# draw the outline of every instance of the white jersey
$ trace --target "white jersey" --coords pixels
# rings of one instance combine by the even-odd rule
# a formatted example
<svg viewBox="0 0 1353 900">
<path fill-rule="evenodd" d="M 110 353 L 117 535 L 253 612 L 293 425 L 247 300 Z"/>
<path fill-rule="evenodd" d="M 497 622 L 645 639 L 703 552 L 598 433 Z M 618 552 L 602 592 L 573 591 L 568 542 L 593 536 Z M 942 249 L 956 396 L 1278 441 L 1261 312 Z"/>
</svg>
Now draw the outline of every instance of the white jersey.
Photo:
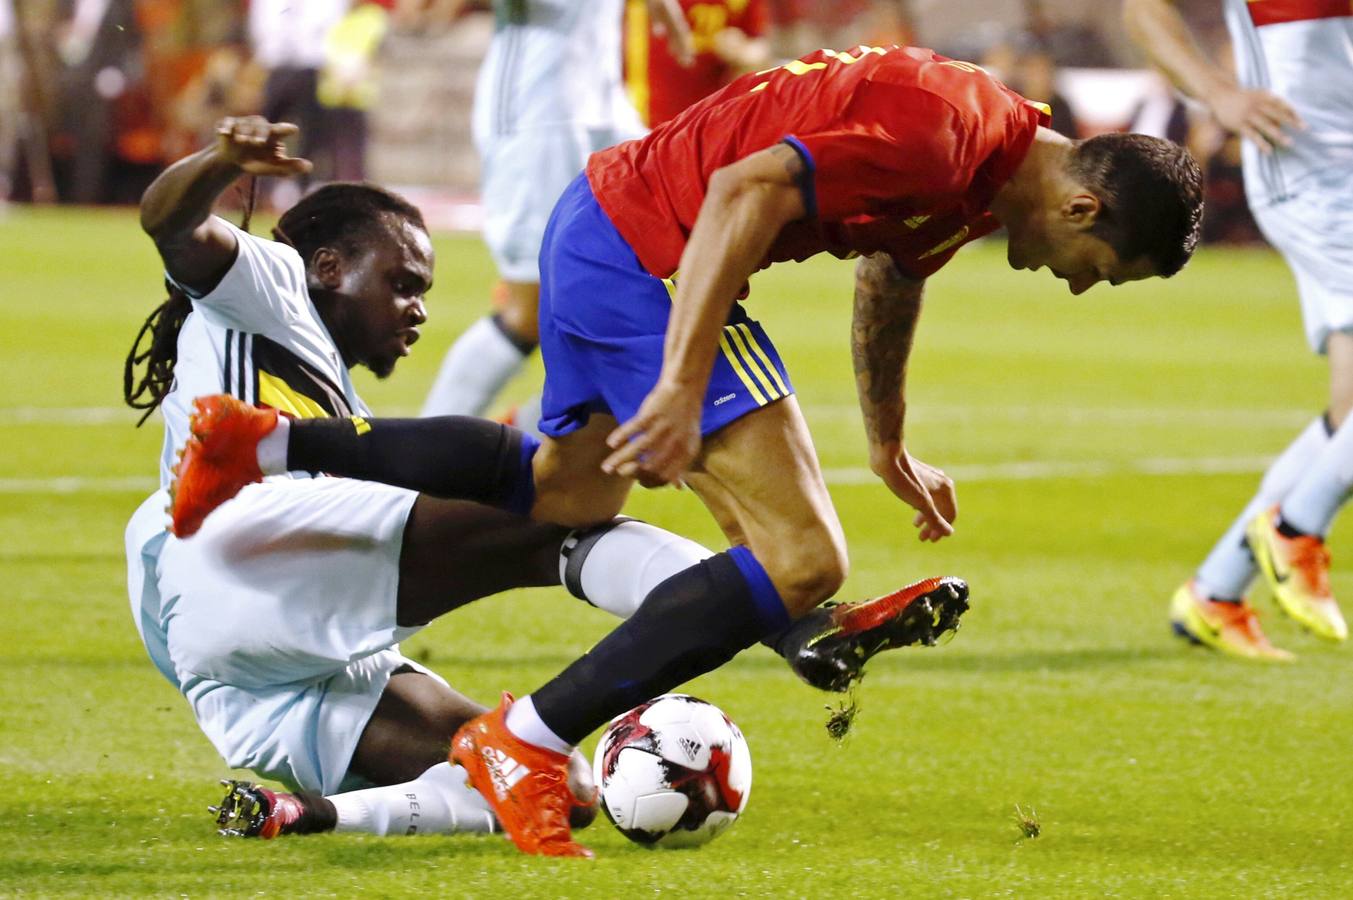
<svg viewBox="0 0 1353 900">
<path fill-rule="evenodd" d="M 397 600 L 403 534 L 416 493 L 355 479 L 273 476 L 246 488 L 214 512 L 193 538 L 181 541 L 165 531 L 169 465 L 185 440 L 193 398 L 226 392 L 252 403 L 262 402 L 301 418 L 369 414 L 352 385 L 338 349 L 310 299 L 302 258 L 287 245 L 251 236 L 232 227 L 239 245 L 235 260 L 216 288 L 198 298 L 179 335 L 174 389 L 161 406 L 166 426 L 160 490 L 143 502 L 126 529 L 129 598 L 136 627 L 155 666 L 188 699 L 198 724 L 230 767 L 244 767 L 292 786 L 329 793 L 357 786 L 348 771 L 354 749 L 393 672 L 415 665 L 398 653 L 397 642 L 419 629 L 398 625 Z"/>
<path fill-rule="evenodd" d="M 226 392 L 250 403 L 263 403 L 299 418 L 364 415 L 369 412 L 355 392 L 348 371 L 333 340 L 309 298 L 303 261 L 294 249 L 282 243 L 253 236 L 221 220 L 235 233 L 238 243 L 237 258 L 213 291 L 193 300 L 194 311 L 185 321 L 178 339 L 173 389 L 159 407 L 166 426 L 160 469 L 160 486 L 168 487 L 175 455 L 186 441 L 193 399 Z"/>
<path fill-rule="evenodd" d="M 622 0 L 494 0 L 495 33 L 477 79 L 474 107 L 474 132 L 480 142 L 517 131 L 565 124 L 640 135 L 646 130 L 624 91 L 621 67 Z"/>
<path fill-rule="evenodd" d="M 1306 123 L 1306 130 L 1289 130 L 1294 145 L 1266 156 L 1249 140 L 1243 143 L 1243 165 L 1247 194 L 1252 204 L 1261 205 L 1291 197 L 1309 179 L 1328 181 L 1332 176 L 1347 185 L 1353 166 L 1353 6 L 1342 0 L 1224 0 L 1226 22 L 1233 45 L 1238 80 L 1244 87 L 1268 90 L 1288 103 Z"/>
<path fill-rule="evenodd" d="M 173 389 L 159 406 L 166 427 L 160 463 L 160 494 L 166 494 L 176 456 L 188 438 L 192 401 L 199 396 L 227 393 L 251 403 L 264 403 L 300 418 L 370 414 L 357 395 L 337 347 L 309 298 L 303 261 L 294 249 L 281 243 L 253 236 L 225 222 L 236 235 L 239 250 L 231 267 L 213 291 L 193 300 L 194 310 L 185 321 L 178 337 Z M 166 516 L 140 515 L 129 528 L 128 543 L 143 547 L 165 531 Z M 132 596 L 134 611 L 138 613 L 139 597 Z"/>
</svg>

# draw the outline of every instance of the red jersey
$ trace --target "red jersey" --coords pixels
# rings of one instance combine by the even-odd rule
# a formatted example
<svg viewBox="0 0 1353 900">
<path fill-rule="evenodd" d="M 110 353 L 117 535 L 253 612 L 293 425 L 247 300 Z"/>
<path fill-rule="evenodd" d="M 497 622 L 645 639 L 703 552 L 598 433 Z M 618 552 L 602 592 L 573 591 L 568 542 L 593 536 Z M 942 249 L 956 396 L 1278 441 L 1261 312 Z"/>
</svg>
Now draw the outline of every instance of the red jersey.
<svg viewBox="0 0 1353 900">
<path fill-rule="evenodd" d="M 727 28 L 738 29 L 750 38 L 760 38 L 768 29 L 768 0 L 680 0 L 680 5 L 691 28 L 695 54 L 693 65 L 684 69 L 672 55 L 665 38 L 653 34 L 646 0 L 628 0 L 626 7 L 625 52 L 625 82 L 631 99 L 646 124 L 652 127 L 673 117 L 687 107 L 729 83 L 736 74 L 715 51 L 715 35 Z"/>
<path fill-rule="evenodd" d="M 676 268 L 714 171 L 783 140 L 796 147 L 810 167 L 803 184 L 807 216 L 782 228 L 761 265 L 803 259 L 825 251 L 843 259 L 882 251 L 890 254 L 904 273 L 922 279 L 942 267 L 963 244 L 1000 227 L 986 207 L 1025 156 L 1047 114 L 973 65 L 945 58 L 926 49 L 858 47 L 849 51 L 820 50 L 778 68 L 744 76 L 640 139 L 592 154 L 585 171 L 598 202 L 650 274 L 667 278 Z"/>
</svg>

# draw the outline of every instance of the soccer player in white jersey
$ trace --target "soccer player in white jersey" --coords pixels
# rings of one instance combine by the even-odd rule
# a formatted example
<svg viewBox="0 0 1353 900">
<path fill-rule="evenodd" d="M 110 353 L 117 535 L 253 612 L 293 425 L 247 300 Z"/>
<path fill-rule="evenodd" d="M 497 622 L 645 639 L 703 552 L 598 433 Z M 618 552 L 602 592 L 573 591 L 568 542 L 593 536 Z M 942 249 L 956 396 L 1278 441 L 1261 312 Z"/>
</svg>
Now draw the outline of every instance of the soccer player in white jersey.
<svg viewBox="0 0 1353 900">
<path fill-rule="evenodd" d="M 1221 125 L 1243 137 L 1243 171 L 1250 208 L 1266 237 L 1284 256 L 1295 276 L 1310 348 L 1330 361 L 1330 396 L 1325 412 L 1307 426 L 1270 466 L 1256 493 L 1191 579 L 1174 595 L 1170 616 L 1179 635 L 1243 658 L 1282 661 L 1293 655 L 1273 646 L 1261 630 L 1245 595 L 1257 572 L 1263 574 L 1279 607 L 1312 633 L 1335 642 L 1347 639 L 1347 626 L 1330 590 L 1325 536 L 1353 486 L 1353 279 L 1353 7 L 1343 0 L 1222 0 L 1234 52 L 1235 74 L 1212 60 L 1195 44 L 1180 13 L 1169 0 L 1125 0 L 1125 23 L 1136 41 L 1181 89 L 1205 103 Z"/>
<path fill-rule="evenodd" d="M 539 255 L 546 223 L 560 194 L 582 170 L 591 152 L 645 134 L 644 126 L 625 92 L 621 69 L 621 28 L 624 0 L 493 0 L 495 32 L 476 84 L 472 124 L 474 139 L 482 160 L 481 199 L 485 217 L 483 233 L 503 283 L 499 310 L 475 322 L 450 348 L 423 406 L 423 415 L 483 415 L 502 388 L 521 369 L 538 343 Z M 689 28 L 677 0 L 647 0 L 653 20 L 667 35 L 675 56 L 689 63 L 693 53 Z M 515 418 L 523 427 L 535 428 L 534 416 L 524 407 Z"/>
<path fill-rule="evenodd" d="M 485 710 L 400 653 L 397 644 L 437 616 L 478 598 L 510 588 L 565 583 L 577 597 L 627 617 L 652 587 L 709 554 L 700 546 L 642 523 L 620 519 L 591 532 L 573 533 L 474 503 L 456 502 L 377 484 L 330 477 L 274 477 L 244 491 L 191 540 L 167 533 L 168 488 L 175 454 L 189 441 L 189 415 L 195 396 L 225 393 L 302 418 L 366 416 L 347 372 L 355 364 L 387 376 L 417 338 L 433 276 L 433 250 L 418 210 L 394 194 L 369 185 L 333 184 L 310 194 L 282 216 L 271 240 L 255 237 L 210 214 L 215 199 L 241 175 L 291 175 L 309 171 L 308 162 L 286 156 L 283 140 L 297 129 L 250 117 L 222 121 L 214 145 L 173 165 L 152 184 L 142 200 L 141 221 L 163 258 L 172 297 L 149 317 L 128 357 L 126 391 L 131 406 L 161 410 L 166 426 L 159 487 L 135 512 L 125 532 L 131 609 L 146 649 L 160 672 L 185 695 L 202 730 L 227 762 L 303 792 L 298 797 L 232 782 L 219 822 L 229 832 L 263 836 L 334 828 L 382 833 L 491 830 L 493 818 L 460 769 L 445 762 L 450 737 L 462 723 Z M 509 454 L 519 452 L 520 435 L 496 423 L 482 422 L 483 440 Z M 453 475 L 495 497 L 493 472 L 462 467 Z M 578 757 L 573 784 L 583 810 L 595 801 L 586 766 Z"/>
</svg>

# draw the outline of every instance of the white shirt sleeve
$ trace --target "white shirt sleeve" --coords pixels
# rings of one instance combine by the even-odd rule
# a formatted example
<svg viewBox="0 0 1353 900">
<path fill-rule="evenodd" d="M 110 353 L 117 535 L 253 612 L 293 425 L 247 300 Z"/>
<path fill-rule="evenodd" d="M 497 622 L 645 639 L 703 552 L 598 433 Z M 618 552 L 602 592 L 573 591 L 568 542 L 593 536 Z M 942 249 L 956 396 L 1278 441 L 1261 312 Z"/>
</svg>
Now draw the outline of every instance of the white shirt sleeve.
<svg viewBox="0 0 1353 900">
<path fill-rule="evenodd" d="M 206 317 L 225 327 L 252 333 L 268 333 L 278 325 L 286 328 L 309 316 L 310 305 L 306 283 L 304 264 L 298 253 L 288 245 L 249 234 L 224 220 L 220 220 L 235 233 L 238 246 L 235 260 L 215 288 L 200 297 L 188 292 L 193 298 L 194 307 Z"/>
</svg>

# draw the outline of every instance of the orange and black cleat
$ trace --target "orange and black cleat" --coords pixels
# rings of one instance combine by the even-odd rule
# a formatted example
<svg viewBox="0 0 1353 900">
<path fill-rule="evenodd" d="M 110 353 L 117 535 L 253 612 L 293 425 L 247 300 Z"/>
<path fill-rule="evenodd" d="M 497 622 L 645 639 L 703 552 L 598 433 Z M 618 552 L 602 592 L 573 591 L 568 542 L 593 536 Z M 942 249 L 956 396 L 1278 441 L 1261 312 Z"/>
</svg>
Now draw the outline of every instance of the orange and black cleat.
<svg viewBox="0 0 1353 900">
<path fill-rule="evenodd" d="M 774 645 L 798 676 L 813 687 L 832 692 L 845 692 L 862 677 L 864 664 L 878 652 L 908 646 L 932 646 L 957 629 L 961 615 L 968 609 L 968 585 L 956 577 L 937 577 L 926 579 L 879 598 L 853 603 L 825 604 L 794 623 Z"/>
<path fill-rule="evenodd" d="M 233 497 L 245 486 L 262 480 L 263 476 L 257 461 L 257 443 L 277 426 L 278 414 L 276 410 L 258 408 L 225 394 L 196 398 L 190 422 L 190 435 L 174 468 L 170 491 L 171 532 L 184 539 L 196 533 L 207 516 L 216 508 Z"/>
<path fill-rule="evenodd" d="M 499 823 L 518 849 L 525 853 L 550 856 L 591 858 L 594 852 L 571 839 L 570 814 L 577 801 L 568 781 L 569 756 L 524 742 L 511 733 L 506 724 L 506 712 L 514 700 L 506 691 L 499 706 L 465 723 L 453 737 L 450 760 L 467 770 L 469 783 L 489 802 Z"/>
</svg>

